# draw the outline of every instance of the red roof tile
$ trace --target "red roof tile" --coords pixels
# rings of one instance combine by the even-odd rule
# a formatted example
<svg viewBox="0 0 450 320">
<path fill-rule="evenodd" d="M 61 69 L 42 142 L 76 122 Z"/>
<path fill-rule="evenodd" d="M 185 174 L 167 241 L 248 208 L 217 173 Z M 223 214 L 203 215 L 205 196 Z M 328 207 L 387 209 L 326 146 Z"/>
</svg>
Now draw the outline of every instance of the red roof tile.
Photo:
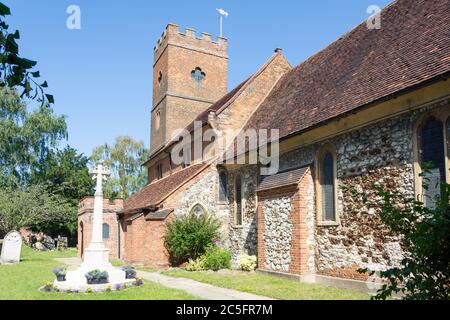
<svg viewBox="0 0 450 320">
<path fill-rule="evenodd" d="M 448 0 L 397 0 L 381 12 L 381 29 L 368 30 L 365 22 L 298 66 L 282 78 L 268 97 L 248 122 L 245 129 L 280 129 L 280 138 L 311 128 L 324 122 L 386 97 L 442 75 L 448 75 L 450 68 L 450 6 Z"/>
<path fill-rule="evenodd" d="M 206 164 L 200 164 L 191 166 L 173 174 L 172 175 L 157 181 L 145 187 L 139 192 L 132 196 L 124 202 L 124 212 L 128 213 L 148 208 L 152 206 L 155 206 L 162 202 L 164 199 L 175 191 L 181 186 L 199 173 L 209 165 Z"/>
</svg>

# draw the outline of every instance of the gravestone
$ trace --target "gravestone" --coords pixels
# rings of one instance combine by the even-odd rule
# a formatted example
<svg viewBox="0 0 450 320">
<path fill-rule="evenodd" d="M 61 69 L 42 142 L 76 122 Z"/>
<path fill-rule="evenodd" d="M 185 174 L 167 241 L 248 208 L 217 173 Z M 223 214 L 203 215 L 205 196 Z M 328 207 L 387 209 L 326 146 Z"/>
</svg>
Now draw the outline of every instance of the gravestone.
<svg viewBox="0 0 450 320">
<path fill-rule="evenodd" d="M 1 252 L 0 261 L 2 263 L 18 263 L 20 260 L 21 251 L 22 243 L 22 239 L 21 234 L 15 231 L 11 231 L 4 238 Z"/>
<path fill-rule="evenodd" d="M 58 236 L 57 241 L 57 248 L 59 251 L 63 251 L 67 249 L 68 247 L 68 238 L 66 237 L 62 237 Z"/>
</svg>

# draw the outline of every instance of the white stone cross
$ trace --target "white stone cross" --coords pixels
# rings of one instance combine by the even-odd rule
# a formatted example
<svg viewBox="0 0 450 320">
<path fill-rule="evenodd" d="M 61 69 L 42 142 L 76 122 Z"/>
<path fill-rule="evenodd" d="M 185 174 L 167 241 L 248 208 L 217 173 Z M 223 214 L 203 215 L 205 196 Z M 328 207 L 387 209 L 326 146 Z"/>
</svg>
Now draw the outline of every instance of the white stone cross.
<svg viewBox="0 0 450 320">
<path fill-rule="evenodd" d="M 90 173 L 96 181 L 96 189 L 94 203 L 93 223 L 92 240 L 90 248 L 103 248 L 102 230 L 103 218 L 103 181 L 105 181 L 110 174 L 110 172 L 106 166 L 104 166 L 104 161 L 99 161 L 97 165 Z"/>
<path fill-rule="evenodd" d="M 96 180 L 96 190 L 95 195 L 103 196 L 103 185 L 102 187 L 103 181 L 106 181 L 107 177 L 110 176 L 110 172 L 106 166 L 104 166 L 104 161 L 99 161 L 96 168 L 92 169 L 89 173 L 93 176 L 93 180 Z"/>
</svg>

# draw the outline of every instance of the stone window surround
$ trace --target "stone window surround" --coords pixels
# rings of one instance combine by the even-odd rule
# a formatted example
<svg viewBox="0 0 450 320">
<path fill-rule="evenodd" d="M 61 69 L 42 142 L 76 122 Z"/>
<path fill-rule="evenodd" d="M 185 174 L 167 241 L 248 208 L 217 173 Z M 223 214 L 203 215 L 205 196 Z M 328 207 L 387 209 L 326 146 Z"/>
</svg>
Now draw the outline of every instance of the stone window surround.
<svg viewBox="0 0 450 320">
<path fill-rule="evenodd" d="M 413 143 L 414 165 L 414 186 L 416 199 L 421 199 L 423 191 L 422 185 L 423 181 L 422 177 L 420 176 L 421 172 L 420 162 L 419 145 L 419 140 L 418 133 L 422 125 L 431 117 L 435 118 L 443 123 L 444 149 L 445 164 L 446 176 L 446 182 L 450 184 L 450 155 L 449 153 L 450 137 L 447 129 L 450 124 L 450 110 L 447 106 L 443 108 L 437 109 L 425 113 L 418 117 L 414 124 L 413 131 Z"/>
<path fill-rule="evenodd" d="M 328 143 L 320 147 L 316 154 L 315 165 L 315 169 L 314 180 L 316 197 L 316 217 L 318 226 L 329 227 L 340 226 L 340 221 L 338 209 L 338 195 L 337 191 L 338 189 L 337 166 L 337 155 L 336 150 L 334 146 Z M 323 220 L 323 215 L 321 194 L 320 173 L 320 164 L 322 159 L 326 153 L 331 153 L 333 160 L 334 186 L 334 199 L 335 221 L 327 221 Z"/>
</svg>

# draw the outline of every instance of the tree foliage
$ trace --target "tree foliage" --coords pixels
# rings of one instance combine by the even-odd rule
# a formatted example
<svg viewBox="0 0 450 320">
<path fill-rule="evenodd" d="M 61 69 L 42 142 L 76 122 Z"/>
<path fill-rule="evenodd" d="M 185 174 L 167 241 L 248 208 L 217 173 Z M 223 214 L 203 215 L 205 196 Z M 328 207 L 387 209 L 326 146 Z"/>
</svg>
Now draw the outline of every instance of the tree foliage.
<svg viewBox="0 0 450 320">
<path fill-rule="evenodd" d="M 437 197 L 434 208 L 427 208 L 422 201 L 412 198 L 406 198 L 399 192 L 386 192 L 379 186 L 373 186 L 381 200 L 381 205 L 366 196 L 363 197 L 367 205 L 379 209 L 382 222 L 394 232 L 402 237 L 402 247 L 404 251 L 404 257 L 400 266 L 380 272 L 379 276 L 386 281 L 374 299 L 388 299 L 391 295 L 400 293 L 404 299 L 417 300 L 429 300 L 448 299 L 450 295 L 450 208 L 449 203 L 450 185 L 446 183 L 441 183 L 441 195 Z M 376 272 L 365 269 L 359 272 L 372 274 Z M 427 188 L 427 182 L 425 178 L 424 188 Z"/>
<path fill-rule="evenodd" d="M 92 165 L 100 160 L 104 160 L 106 165 L 111 169 L 111 176 L 107 181 L 104 190 L 105 196 L 109 198 L 122 198 L 126 199 L 134 193 L 139 191 L 147 182 L 147 171 L 141 166 L 148 156 L 148 150 L 144 147 L 144 143 L 140 141 L 136 141 L 129 137 L 125 136 L 118 136 L 113 145 L 106 144 L 95 148 L 91 157 Z"/>
<path fill-rule="evenodd" d="M 44 186 L 34 185 L 28 187 L 24 190 L 12 189 L 11 187 L 0 189 L 0 231 L 5 232 L 12 230 L 18 230 L 21 228 L 29 228 L 35 231 L 43 231 L 49 234 L 55 235 L 65 231 L 73 232 L 76 230 L 77 222 L 76 208 L 61 196 L 49 194 Z"/>
<path fill-rule="evenodd" d="M 78 205 L 79 200 L 86 196 L 93 195 L 93 190 L 94 182 L 89 174 L 88 165 L 89 159 L 82 154 L 78 154 L 78 151 L 68 146 L 65 149 L 50 153 L 48 155 L 42 164 L 33 172 L 31 180 L 33 184 L 45 185 L 48 192 L 59 195 L 67 199 L 72 201 L 74 205 Z"/>
<path fill-rule="evenodd" d="M 60 140 L 67 137 L 67 128 L 64 116 L 55 116 L 52 109 L 49 106 L 43 105 L 32 111 L 27 110 L 27 106 L 20 98 L 14 89 L 6 88 L 0 88 L 0 171 L 2 179 L 13 180 L 20 184 L 24 184 L 29 183 L 30 176 L 33 169 L 41 165 L 48 158 L 50 153 L 55 150 Z"/>
<path fill-rule="evenodd" d="M 10 33 L 9 26 L 6 22 L 5 18 L 12 13 L 9 8 L 0 1 L 0 88 L 10 87 L 9 88 L 21 89 L 21 97 L 36 99 L 40 102 L 42 106 L 54 103 L 54 99 L 52 95 L 46 94 L 43 89 L 48 87 L 47 81 L 39 81 L 40 76 L 40 72 L 34 69 L 38 62 L 20 56 L 18 43 L 17 42 L 20 38 L 20 34 L 18 30 Z"/>
<path fill-rule="evenodd" d="M 176 219 L 173 221 L 168 223 L 166 228 L 165 245 L 169 252 L 174 263 L 181 263 L 196 259 L 203 255 L 209 247 L 214 246 L 215 242 L 221 239 L 219 231 L 221 224 L 218 220 L 206 214 L 196 215 L 190 212 L 190 214 Z"/>
</svg>

